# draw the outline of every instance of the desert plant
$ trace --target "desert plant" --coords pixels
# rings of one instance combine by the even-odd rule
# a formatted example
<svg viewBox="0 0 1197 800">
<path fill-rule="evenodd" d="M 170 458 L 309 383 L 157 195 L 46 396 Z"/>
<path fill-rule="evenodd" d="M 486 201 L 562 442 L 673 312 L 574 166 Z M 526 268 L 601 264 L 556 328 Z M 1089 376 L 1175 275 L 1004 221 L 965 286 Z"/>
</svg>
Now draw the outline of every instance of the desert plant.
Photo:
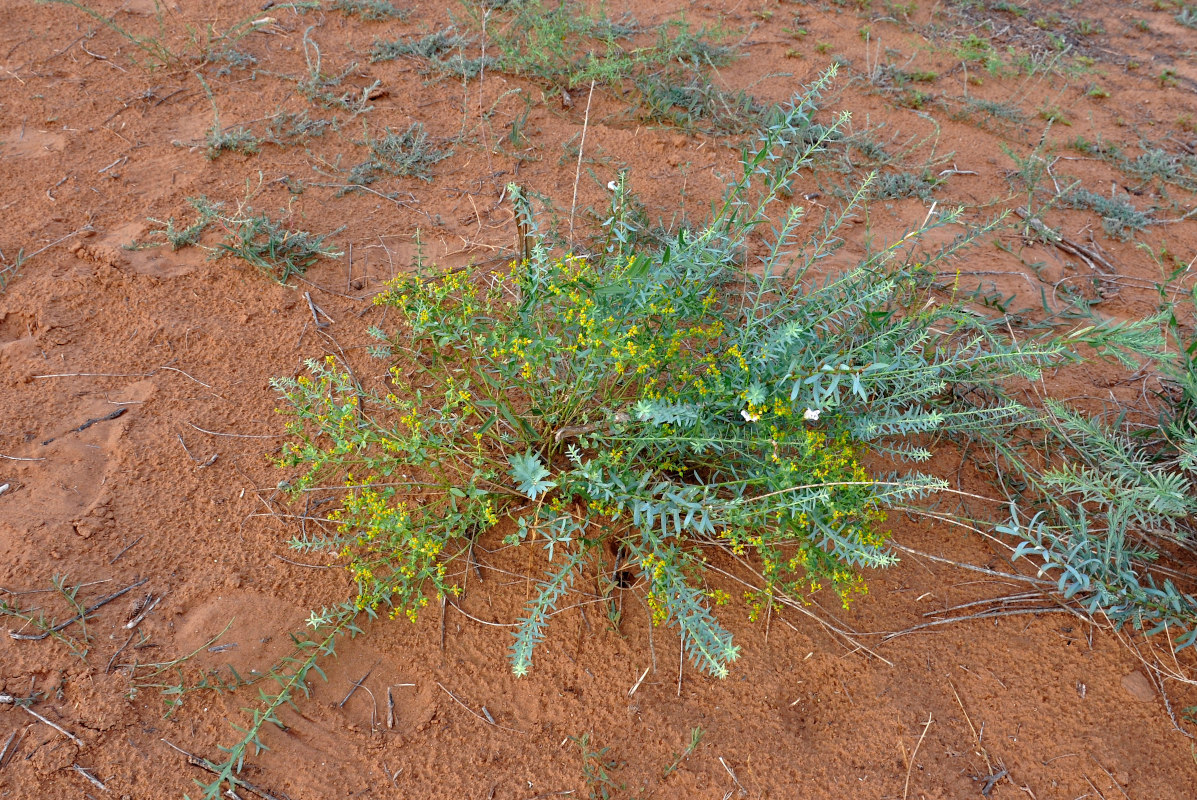
<svg viewBox="0 0 1197 800">
<path fill-rule="evenodd" d="M 471 39 L 460 33 L 454 27 L 450 26 L 440 30 L 423 36 L 397 40 L 388 40 L 376 39 L 372 45 L 371 54 L 371 62 L 387 61 L 402 57 L 412 57 L 429 61 L 437 60 L 449 52 L 463 47 L 471 43 Z"/>
<path fill-rule="evenodd" d="M 371 153 L 368 158 L 351 169 L 348 180 L 351 185 L 364 186 L 373 183 L 381 176 L 416 177 L 426 181 L 430 179 L 430 168 L 451 154 L 447 151 L 437 149 L 430 139 L 422 123 L 414 121 L 406 130 L 399 132 L 386 128 L 381 136 L 371 137 L 367 131 L 364 143 Z"/>
<path fill-rule="evenodd" d="M 883 173 L 877 178 L 873 192 L 874 196 L 878 199 L 897 199 L 915 197 L 925 201 L 930 201 L 933 192 L 943 181 L 934 175 L 929 170 L 925 170 L 921 173 L 909 172 Z"/>
<path fill-rule="evenodd" d="M 748 234 L 764 222 L 769 205 L 839 130 L 843 117 L 813 133 L 814 102 L 830 75 L 774 118 L 756 146 L 744 153 L 744 172 L 702 232 L 682 235 L 661 250 L 638 252 L 622 211 L 626 193 L 619 187 L 601 248 L 590 257 L 553 255 L 537 244 L 524 259 L 477 282 L 462 272 L 421 271 L 397 280 L 377 301 L 398 308 L 407 323 L 397 332 L 374 331 L 382 343 L 376 353 L 391 361 L 386 394 L 370 392 L 334 363 L 310 363 L 310 376 L 279 381 L 298 441 L 288 445 L 281 463 L 302 469 L 291 485 L 297 492 L 332 475 L 354 475 L 336 519 L 338 535 L 295 544 L 341 552 L 357 582 L 357 608 L 414 616 L 430 595 L 456 592 L 445 567 L 480 532 L 510 517 L 509 543 L 541 542 L 550 568 L 515 638 L 512 669 L 524 675 L 552 610 L 606 538 L 640 571 L 655 621 L 676 624 L 694 665 L 721 676 L 739 652 L 706 603 L 696 542 L 713 539 L 760 558 L 770 591 L 809 594 L 826 583 L 846 602 L 865 587 L 857 569 L 889 565 L 882 510 L 947 487 L 942 479 L 916 472 L 871 476 L 859 459 L 867 451 L 918 462 L 931 456 L 919 437 L 928 432 L 1008 431 L 1032 416 L 1011 399 L 973 407 L 946 390 L 957 384 L 1000 386 L 1072 357 L 1066 340 L 1013 341 L 969 314 L 918 299 L 919 275 L 957 252 L 992 223 L 927 254 L 913 249 L 923 233 L 960 222 L 960 211 L 939 215 L 837 278 L 816 283 L 809 270 L 835 248 L 838 228 L 869 190 L 867 185 L 801 249 L 792 251 L 801 209 L 787 212 L 759 275 L 738 268 Z M 390 483 L 401 462 L 420 472 L 422 503 L 414 503 Z M 741 291 L 726 297 L 720 290 L 731 280 Z M 754 183 L 763 184 L 761 198 L 749 199 Z"/>
<path fill-rule="evenodd" d="M 150 241 L 133 243 L 130 249 L 140 249 L 157 246 L 162 243 L 168 244 L 172 250 L 178 250 L 184 247 L 198 244 L 203 234 L 218 216 L 221 210 L 221 204 L 212 202 L 205 196 L 188 198 L 187 202 L 196 213 L 195 220 L 180 227 L 173 217 L 163 220 L 150 217 L 149 221 L 160 227 L 149 232 L 150 238 L 163 240 L 159 242 Z"/>
<path fill-rule="evenodd" d="M 632 100 L 647 120 L 682 126 L 746 132 L 759 123 L 763 109 L 744 92 L 733 93 L 718 88 L 710 81 L 713 69 L 732 60 L 736 48 L 719 42 L 726 36 L 720 29 L 692 29 L 684 20 L 674 19 L 654 27 L 643 26 L 629 15 L 614 19 L 572 1 L 550 6 L 538 0 L 517 3 L 504 3 L 493 19 L 486 19 L 487 39 L 498 55 L 483 54 L 487 68 L 527 77 L 565 95 L 591 85 L 615 89 Z M 433 68 L 467 78 L 478 73 L 478 66 L 468 72 L 460 67 L 474 65 L 479 61 L 458 53 L 442 62 L 435 56 L 427 57 Z M 412 47 L 420 42 L 376 45 L 376 54 L 388 55 L 397 47 Z M 480 28 L 485 20 L 476 15 L 475 22 Z"/>
<path fill-rule="evenodd" d="M 357 69 L 357 63 L 350 63 L 341 73 L 329 73 L 323 69 L 323 58 L 318 44 L 310 36 L 316 26 L 309 26 L 303 34 L 302 41 L 307 71 L 307 76 L 297 80 L 297 90 L 308 99 L 331 108 L 339 108 L 355 116 L 371 110 L 370 99 L 372 95 L 381 85 L 381 81 L 377 80 L 365 87 L 339 90 L 343 81 Z"/>
<path fill-rule="evenodd" d="M 1160 285 L 1161 311 L 1165 318 L 1169 357 L 1160 359 L 1157 364 L 1161 377 L 1162 388 L 1158 397 L 1160 401 L 1154 425 L 1146 426 L 1139 436 L 1143 447 L 1153 455 L 1153 461 L 1185 472 L 1191 476 L 1197 476 L 1197 338 L 1190 324 L 1197 312 L 1197 287 L 1190 288 L 1181 299 L 1175 298 L 1166 283 Z M 1182 266 L 1169 275 L 1169 282 L 1176 279 L 1188 270 Z M 1190 321 L 1188 327 L 1183 322 L 1184 318 Z"/>
<path fill-rule="evenodd" d="M 242 126 L 238 126 L 230 129 L 222 129 L 217 121 L 209 130 L 204 138 L 205 154 L 209 160 L 215 160 L 223 152 L 233 152 L 249 155 L 256 154 L 260 149 L 261 142 L 250 130 Z"/>
<path fill-rule="evenodd" d="M 293 144 L 303 144 L 310 138 L 322 137 L 332 125 L 330 120 L 312 118 L 305 109 L 295 113 L 280 111 L 269 118 L 263 140 L 281 147 Z"/>
<path fill-rule="evenodd" d="M 292 486 L 304 487 L 333 467 L 371 476 L 350 490 L 337 517 L 343 533 L 334 540 L 352 561 L 360 607 L 412 614 L 427 600 L 426 590 L 454 592 L 444 577 L 445 557 L 506 514 L 516 518 L 510 541 L 544 540 L 552 567 L 513 648 L 513 669 L 525 673 L 547 616 L 601 541 L 595 530 L 603 519 L 646 576 L 655 619 L 680 625 L 693 663 L 721 676 L 737 652 L 689 575 L 700 566 L 685 537 L 721 534 L 736 546 L 763 551 L 771 580 L 791 588 L 827 580 L 845 599 L 863 587 L 848 565 L 889 564 L 876 523 L 881 498 L 921 492 L 929 485 L 921 476 L 875 487 L 856 458 L 853 432 L 846 419 L 832 413 L 812 425 L 850 383 L 860 392 L 878 369 L 874 363 L 846 364 L 825 350 L 794 362 L 785 357 L 833 316 L 811 311 L 809 334 L 769 329 L 791 309 L 775 308 L 765 324 L 743 316 L 718 298 L 718 287 L 749 230 L 762 221 L 763 206 L 749 213 L 746 194 L 757 173 L 765 175 L 770 195 L 811 159 L 836 126 L 803 144 L 813 104 L 803 99 L 781 115 L 746 161 L 745 175 L 706 231 L 653 255 L 631 252 L 619 212 L 624 192 L 618 192 L 605 253 L 600 259 L 550 255 L 542 246 L 481 286 L 460 272 L 416 275 L 399 280 L 378 300 L 401 309 L 409 326 L 392 336 L 378 330 L 383 354 L 422 353 L 413 363 L 396 362 L 390 376 L 402 385 L 426 358 L 440 403 L 404 388 L 375 398 L 353 384 L 346 371 L 313 362 L 311 376 L 279 383 L 299 418 L 290 428 L 303 439 L 289 448 L 283 463 L 305 468 Z M 415 506 L 371 485 L 391 469 L 372 457 L 366 474 L 350 465 L 377 447 L 395 454 L 442 484 L 442 501 Z M 759 287 L 758 307 L 788 303 L 773 277 Z M 862 274 L 817 293 L 819 305 L 837 300 Z M 357 430 L 355 444 L 326 442 L 331 425 Z M 366 398 L 375 422 L 359 419 L 349 396 Z M 782 168 L 773 163 L 780 148 L 801 148 Z M 889 251 L 863 269 L 873 273 Z M 781 557 L 794 540 L 806 545 Z M 871 417 L 877 429 L 890 423 Z"/>
<path fill-rule="evenodd" d="M 1125 157 L 1121 159 L 1113 158 L 1114 162 L 1127 173 L 1145 182 L 1155 179 L 1178 186 L 1190 192 L 1197 192 L 1197 156 L 1186 154 L 1172 154 L 1161 148 L 1144 144 L 1141 154 L 1132 159 Z"/>
<path fill-rule="evenodd" d="M 291 228 L 281 219 L 276 220 L 264 213 L 255 213 L 248 208 L 233 216 L 220 216 L 216 218 L 226 230 L 225 238 L 216 247 L 216 258 L 236 256 L 285 284 L 294 275 L 301 275 L 321 257 L 338 257 L 342 254 L 327 244 L 327 239 L 336 233 L 316 234 Z"/>
<path fill-rule="evenodd" d="M 1062 199 L 1063 203 L 1074 208 L 1092 210 L 1102 218 L 1103 227 L 1107 234 L 1118 239 L 1127 240 L 1153 222 L 1150 215 L 1137 209 L 1127 198 L 1118 196 L 1106 197 L 1081 188 L 1077 188 L 1065 194 Z"/>
<path fill-rule="evenodd" d="M 619 764 L 610 757 L 610 747 L 594 748 L 591 734 L 584 733 L 577 737 L 569 737 L 569 740 L 579 748 L 581 759 L 582 772 L 590 800 L 610 800 L 612 791 L 619 792 L 625 788 L 615 781 L 611 774 L 619 768 Z"/>
<path fill-rule="evenodd" d="M 397 19 L 406 20 L 412 13 L 407 9 L 401 9 L 388 0 L 334 0 L 327 6 L 331 10 L 340 11 L 345 14 L 355 16 L 365 20 L 377 21 Z"/>
<path fill-rule="evenodd" d="M 97 22 L 126 40 L 142 53 L 145 62 L 139 62 L 134 58 L 134 63 L 139 63 L 147 69 L 153 69 L 176 63 L 180 58 L 164 43 L 165 33 L 160 15 L 158 36 L 147 36 L 132 32 L 121 26 L 108 16 L 90 7 L 80 0 L 36 0 L 40 4 L 49 4 L 64 5 L 82 12 Z"/>
<path fill-rule="evenodd" d="M 594 80 L 601 83 L 614 83 L 627 78 L 633 69 L 636 58 L 621 42 L 627 42 L 639 28 L 634 22 L 623 24 L 589 12 L 578 3 L 564 3 L 548 9 L 538 0 L 533 0 L 515 7 L 506 25 L 496 31 L 494 38 L 505 70 L 552 83 L 570 90 Z"/>
<path fill-rule="evenodd" d="M 156 35 L 146 35 L 132 31 L 115 22 L 114 16 L 102 13 L 82 0 L 35 0 L 40 4 L 64 5 L 82 12 L 130 43 L 141 55 L 129 57 L 137 65 L 146 69 L 156 69 L 188 62 L 201 63 L 226 62 L 219 72 L 224 73 L 231 67 L 243 68 L 256 62 L 253 57 L 235 48 L 238 41 L 268 24 L 271 20 L 257 11 L 235 22 L 227 30 L 219 31 L 210 23 L 203 31 L 188 26 L 185 44 L 173 50 L 167 43 L 168 34 L 162 7 L 155 2 Z M 320 0 L 284 0 L 270 5 L 276 12 L 285 9 L 299 12 L 320 7 Z M 380 2 L 380 0 L 359 0 L 364 3 Z"/>
<path fill-rule="evenodd" d="M 209 160 L 215 160 L 225 151 L 241 153 L 247 155 L 256 154 L 260 149 L 260 141 L 246 126 L 237 126 L 227 130 L 221 124 L 219 110 L 208 82 L 197 72 L 197 77 L 212 107 L 213 121 L 205 136 L 204 142 L 206 155 Z M 187 145 L 183 142 L 175 142 L 179 145 Z"/>
<path fill-rule="evenodd" d="M 211 252 L 214 259 L 230 256 L 238 257 L 285 284 L 293 275 L 300 275 L 321 257 L 337 257 L 341 254 L 330 246 L 327 240 L 337 232 L 318 234 L 292 229 L 281 219 L 276 219 L 243 205 L 230 214 L 222 204 L 201 196 L 187 201 L 196 211 L 196 220 L 180 228 L 173 217 L 165 221 L 149 219 L 161 227 L 150 232 L 150 236 L 161 240 L 175 250 L 188 246 L 203 246 Z M 201 244 L 202 237 L 213 225 L 223 230 L 224 237 L 214 245 L 206 246 Z M 131 244 L 134 249 L 156 246 L 154 241 Z"/>
<path fill-rule="evenodd" d="M 0 293 L 4 292 L 7 288 L 11 281 L 17 277 L 27 258 L 22 248 L 17 253 L 11 264 L 0 255 Z"/>
</svg>

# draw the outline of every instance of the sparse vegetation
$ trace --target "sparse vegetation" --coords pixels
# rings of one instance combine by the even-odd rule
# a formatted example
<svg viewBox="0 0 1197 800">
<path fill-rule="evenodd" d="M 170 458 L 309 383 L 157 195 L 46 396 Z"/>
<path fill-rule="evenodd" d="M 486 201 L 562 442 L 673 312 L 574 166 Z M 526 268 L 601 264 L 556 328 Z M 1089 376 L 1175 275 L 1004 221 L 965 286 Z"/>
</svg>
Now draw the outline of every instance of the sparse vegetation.
<svg viewBox="0 0 1197 800">
<path fill-rule="evenodd" d="M 333 0 L 328 7 L 331 10 L 340 11 L 345 14 L 359 17 L 365 20 L 376 21 L 396 19 L 405 20 L 409 17 L 411 12 L 406 9 L 401 9 L 388 0 Z"/>
<path fill-rule="evenodd" d="M 567 95 L 592 84 L 616 90 L 636 103 L 645 119 L 692 129 L 714 128 L 718 130 L 743 132 L 759 118 L 760 107 L 744 92 L 726 92 L 712 83 L 711 71 L 731 61 L 736 56 L 735 47 L 721 43 L 727 36 L 722 30 L 694 29 L 680 19 L 650 29 L 630 17 L 614 19 L 592 13 L 579 3 L 567 2 L 548 9 L 538 0 L 529 0 L 513 7 L 503 25 L 491 28 L 490 36 L 499 53 L 492 65 L 498 71 L 528 77 Z"/>
<path fill-rule="evenodd" d="M 256 154 L 260 149 L 260 141 L 246 128 L 239 126 L 228 130 L 220 128 L 218 124 L 214 124 L 208 132 L 204 141 L 206 148 L 205 153 L 209 160 L 215 160 L 224 152 L 234 152 L 246 155 Z"/>
<path fill-rule="evenodd" d="M 400 57 L 412 57 L 436 64 L 441 63 L 442 57 L 451 52 L 465 47 L 471 44 L 471 39 L 450 26 L 439 31 L 420 37 L 391 41 L 376 39 L 373 44 L 371 54 L 371 61 L 375 62 L 393 60 Z"/>
<path fill-rule="evenodd" d="M 381 85 L 381 81 L 376 80 L 368 86 L 357 88 L 350 88 L 340 91 L 343 81 L 357 70 L 357 63 L 352 63 L 339 73 L 329 73 L 324 71 L 320 48 L 310 35 L 315 27 L 310 27 L 303 33 L 303 46 L 308 75 L 298 81 L 297 88 L 300 93 L 311 101 L 319 103 L 327 107 L 341 109 L 355 116 L 371 110 L 370 100 L 372 95 Z"/>
<path fill-rule="evenodd" d="M 16 256 L 11 263 L 6 260 L 0 254 L 0 293 L 4 292 L 12 280 L 17 277 L 25 260 L 23 249 L 18 251 Z"/>
<path fill-rule="evenodd" d="M 150 218 L 160 228 L 151 232 L 150 236 L 161 240 L 175 250 L 188 246 L 205 246 L 216 259 L 230 256 L 239 258 L 284 283 L 293 276 L 302 274 L 321 257 L 337 257 L 341 254 L 326 242 L 335 233 L 317 234 L 291 228 L 283 221 L 255 211 L 244 205 L 230 214 L 221 203 L 212 201 L 203 196 L 187 200 L 197 214 L 194 221 L 180 229 L 172 217 L 164 222 Z M 210 228 L 219 228 L 224 237 L 213 245 L 202 245 L 203 236 Z M 134 244 L 135 248 L 153 247 L 154 242 Z"/>
<path fill-rule="evenodd" d="M 925 201 L 930 200 L 934 189 L 941 183 L 939 179 L 925 171 L 918 174 L 909 172 L 891 173 L 884 173 L 878 176 L 874 185 L 873 196 L 878 199 L 897 199 L 915 197 Z"/>
<path fill-rule="evenodd" d="M 1079 188 L 1071 191 L 1062 200 L 1071 207 L 1095 211 L 1102 219 L 1103 227 L 1107 234 L 1113 237 L 1125 240 L 1147 227 L 1152 221 L 1149 215 L 1139 210 L 1124 196 L 1107 197 L 1095 194 L 1087 190 Z"/>
<path fill-rule="evenodd" d="M 279 112 L 269 118 L 264 137 L 264 141 L 283 147 L 305 143 L 311 139 L 323 136 L 332 126 L 332 122 L 324 119 L 313 119 L 305 109 L 298 112 Z"/>
<path fill-rule="evenodd" d="M 349 184 L 361 186 L 370 185 L 383 176 L 414 177 L 427 181 L 431 179 L 430 168 L 448 156 L 449 152 L 437 149 L 430 139 L 422 123 L 414 122 L 405 130 L 398 133 L 386 127 L 380 137 L 371 137 L 368 132 L 364 143 L 368 148 L 370 155 L 368 159 L 353 167 L 349 175 Z"/>
</svg>

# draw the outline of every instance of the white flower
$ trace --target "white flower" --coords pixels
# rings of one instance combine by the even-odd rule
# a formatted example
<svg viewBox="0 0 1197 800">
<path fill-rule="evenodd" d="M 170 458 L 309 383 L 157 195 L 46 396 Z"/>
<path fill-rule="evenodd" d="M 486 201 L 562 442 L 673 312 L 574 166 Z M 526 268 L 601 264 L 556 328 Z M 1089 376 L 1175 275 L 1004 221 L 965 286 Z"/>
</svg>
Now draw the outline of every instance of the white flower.
<svg viewBox="0 0 1197 800">
<path fill-rule="evenodd" d="M 817 421 L 820 416 L 821 410 L 808 408 L 804 411 L 803 418 L 807 421 Z"/>
<path fill-rule="evenodd" d="M 614 180 L 610 181 L 607 185 L 608 190 L 613 191 L 613 192 L 618 190 L 618 182 Z"/>
<path fill-rule="evenodd" d="M 751 422 L 755 422 L 760 420 L 760 415 L 751 413 L 748 409 L 742 409 L 741 414 L 746 421 Z"/>
</svg>

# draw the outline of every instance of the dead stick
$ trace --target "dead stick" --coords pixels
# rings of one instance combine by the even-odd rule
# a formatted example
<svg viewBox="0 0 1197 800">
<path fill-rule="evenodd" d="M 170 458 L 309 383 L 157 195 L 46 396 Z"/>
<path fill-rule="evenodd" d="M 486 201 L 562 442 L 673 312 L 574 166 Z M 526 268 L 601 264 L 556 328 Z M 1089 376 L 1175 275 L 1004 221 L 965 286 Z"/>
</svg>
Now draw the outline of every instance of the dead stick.
<svg viewBox="0 0 1197 800">
<path fill-rule="evenodd" d="M 928 721 L 924 724 L 922 732 L 908 761 L 903 796 L 903 800 L 908 797 L 909 786 L 911 774 L 918 751 L 932 722 L 932 716 L 929 712 Z"/>
<path fill-rule="evenodd" d="M 188 457 L 194 462 L 198 464 L 199 462 L 190 451 L 182 437 L 181 434 L 177 434 L 178 439 Z"/>
<path fill-rule="evenodd" d="M 374 665 L 360 679 L 353 683 L 351 689 L 338 705 L 338 708 L 342 708 L 348 701 L 356 691 L 370 675 L 379 662 L 377 660 Z"/>
<path fill-rule="evenodd" d="M 597 431 L 608 424 L 621 424 L 630 421 L 630 415 L 624 412 L 617 412 L 612 418 L 609 423 L 605 422 L 574 426 L 566 426 L 556 431 L 554 435 L 554 441 L 559 444 L 564 438 L 573 438 Z"/>
<path fill-rule="evenodd" d="M 1091 759 L 1107 776 L 1110 780 L 1113 786 L 1118 789 L 1123 796 L 1128 800 L 1130 800 L 1130 796 L 1126 792 L 1121 785 L 1107 769 L 1090 753 L 1089 754 Z"/>
<path fill-rule="evenodd" d="M 732 779 L 735 784 L 739 788 L 740 796 L 746 796 L 748 792 L 738 779 L 735 773 L 721 755 L 718 760 Z"/>
<path fill-rule="evenodd" d="M 112 558 L 109 563 L 112 564 L 122 556 L 135 545 L 144 538 L 145 534 L 140 535 L 135 540 L 125 547 Z"/>
<path fill-rule="evenodd" d="M 107 792 L 109 788 L 103 783 L 86 769 L 76 763 L 72 763 L 72 768 L 100 790 Z"/>
<path fill-rule="evenodd" d="M 685 631 L 683 631 L 679 639 L 679 666 L 677 686 L 677 696 L 680 697 L 682 689 L 684 665 L 684 657 Z"/>
<path fill-rule="evenodd" d="M 920 624 L 901 631 L 885 634 L 881 641 L 886 642 L 901 636 L 936 626 L 972 620 L 1040 613 L 1077 613 L 1070 609 L 1058 607 L 1032 607 L 1034 608 L 988 611 L 970 615 L 933 620 L 929 622 Z"/>
<path fill-rule="evenodd" d="M 982 742 L 980 734 L 972 722 L 970 717 L 965 708 L 953 682 L 948 677 L 948 682 L 955 698 L 977 743 L 980 753 L 985 761 L 988 771 L 991 775 L 995 774 L 991 760 L 987 751 Z"/>
<path fill-rule="evenodd" d="M 1025 209 L 1017 208 L 1014 212 L 1027 222 L 1034 230 L 1047 238 L 1049 242 L 1065 252 L 1076 256 L 1082 259 L 1093 269 L 1110 274 L 1117 274 L 1117 271 L 1109 261 L 1094 251 L 1068 239 L 1050 228 L 1038 219 L 1030 215 Z"/>
<path fill-rule="evenodd" d="M 1003 779 L 1009 776 L 1008 770 L 1003 767 L 997 773 L 987 776 L 981 790 L 983 796 L 987 798 L 989 797 L 995 785 Z"/>
<path fill-rule="evenodd" d="M 25 711 L 40 721 L 58 731 L 81 747 L 86 746 L 83 741 L 68 731 L 57 724 L 36 712 L 27 706 L 21 706 Z"/>
<path fill-rule="evenodd" d="M 59 624 L 40 634 L 21 634 L 10 630 L 10 637 L 17 640 L 29 640 L 33 641 L 45 639 L 53 633 L 59 632 L 75 622 L 79 621 L 96 610 L 132 590 L 146 583 L 149 578 L 144 578 L 125 588 L 103 598 L 80 614 Z"/>
<path fill-rule="evenodd" d="M 103 416 L 89 419 L 77 427 L 67 432 L 69 433 L 80 432 L 99 422 L 111 420 L 119 417 L 129 410 L 123 407 Z M 56 440 L 56 436 L 43 441 L 42 444 L 47 445 Z"/>
<path fill-rule="evenodd" d="M 495 727 L 523 735 L 527 735 L 526 732 L 499 724 L 487 719 L 473 710 L 442 684 L 438 680 L 437 685 L 458 704 L 473 716 L 482 721 Z"/>
<path fill-rule="evenodd" d="M 309 292 L 305 291 L 304 296 L 306 299 L 315 324 L 318 329 L 322 329 L 328 326 L 332 322 L 336 322 L 332 318 L 317 305 L 313 301 Z M 328 321 L 322 323 L 319 318 L 322 314 Z"/>
<path fill-rule="evenodd" d="M 5 763 L 5 759 L 8 754 L 10 746 L 17 735 L 17 731 L 15 730 L 10 733 L 10 735 L 6 741 L 4 747 L 0 751 L 0 769 L 3 769 Z"/>
<path fill-rule="evenodd" d="M 218 767 L 208 760 L 190 753 L 163 738 L 162 742 L 187 757 L 188 763 L 217 775 L 221 775 L 221 771 Z M 229 782 L 236 786 L 243 787 L 248 790 L 267 800 L 283 800 L 277 796 L 250 783 L 244 779 L 229 777 Z"/>
<path fill-rule="evenodd" d="M 99 417 L 89 419 L 70 432 L 80 432 L 99 422 L 107 421 L 115 419 L 121 416 L 129 410 L 126 408 L 122 407 L 106 415 Z"/>
<path fill-rule="evenodd" d="M 107 665 L 105 670 L 105 674 L 111 673 L 114 663 L 117 658 L 128 646 L 136 635 L 136 631 L 129 634 L 129 636 L 125 642 L 113 655 Z"/>
<path fill-rule="evenodd" d="M 641 685 L 651 668 L 651 664 L 647 666 L 638 679 L 628 692 L 628 696 L 632 697 Z"/>
<path fill-rule="evenodd" d="M 904 552 L 939 563 L 945 564 L 991 576 L 1005 579 L 1016 580 L 1039 586 L 1054 586 L 1055 582 L 1015 573 L 1009 573 L 961 562 L 954 561 L 917 550 L 891 540 L 890 545 Z"/>
</svg>

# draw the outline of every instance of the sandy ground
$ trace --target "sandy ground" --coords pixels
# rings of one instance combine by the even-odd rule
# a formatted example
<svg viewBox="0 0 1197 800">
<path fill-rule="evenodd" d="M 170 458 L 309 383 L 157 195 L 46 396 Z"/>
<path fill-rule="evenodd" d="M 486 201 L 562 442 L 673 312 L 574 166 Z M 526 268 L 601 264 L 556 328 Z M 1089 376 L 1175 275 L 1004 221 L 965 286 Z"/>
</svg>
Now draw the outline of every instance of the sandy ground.
<svg viewBox="0 0 1197 800">
<path fill-rule="evenodd" d="M 256 698 L 252 687 L 231 694 L 195 689 L 207 671 L 248 676 L 284 653 L 309 611 L 345 597 L 347 574 L 287 548 L 300 525 L 276 488 L 281 424 L 269 381 L 329 352 L 350 359 L 364 379 L 378 381 L 386 366 L 365 356 L 366 328 L 381 321 L 369 298 L 415 258 L 417 229 L 425 258 L 443 265 L 485 267 L 511 258 L 515 227 L 503 187 L 513 180 L 570 208 L 579 133 L 587 129 L 577 208 L 588 225 L 618 169 L 626 169 L 650 213 L 667 226 L 700 219 L 735 170 L 740 140 L 642 121 L 615 90 L 573 91 L 568 103 L 555 88 L 496 73 L 477 81 L 435 80 L 410 59 L 369 63 L 372 40 L 434 31 L 463 9 L 415 2 L 406 21 L 373 22 L 331 11 L 303 14 L 250 2 L 90 1 L 123 28 L 187 54 L 191 42 L 259 11 L 274 19 L 238 42 L 257 66 L 227 71 L 187 60 L 148 70 L 145 50 L 71 6 L 11 0 L 0 23 L 0 243 L 8 266 L 22 248 L 30 256 L 0 295 L 0 486 L 0 602 L 62 622 L 74 614 L 52 582 L 74 588 L 85 607 L 132 586 L 79 623 L 40 641 L 0 636 L 0 691 L 35 702 L 0 706 L 0 798 L 193 798 L 202 772 L 179 749 L 215 761 Z M 1126 639 L 1066 612 L 969 620 L 886 639 L 961 604 L 1011 595 L 1019 586 L 916 556 L 869 578 L 870 594 L 845 613 L 828 601 L 751 622 L 741 603 L 727 617 L 745 655 L 723 682 L 680 668 L 677 635 L 650 626 L 638 593 L 628 590 L 618 631 L 583 590 L 557 619 L 529 678 L 511 677 L 505 652 L 527 590 L 528 561 L 504 554 L 497 535 L 478 543 L 476 577 L 459 603 L 409 622 L 369 623 L 364 636 L 342 642 L 311 696 L 283 713 L 288 730 L 269 729 L 243 776 L 274 798 L 539 798 L 590 795 L 577 738 L 585 733 L 611 774 L 611 797 L 778 798 L 1193 798 L 1197 768 L 1181 709 L 1197 704 L 1197 691 L 1171 680 L 1162 695 L 1137 656 L 1159 657 L 1160 643 Z M 717 74 L 724 86 L 781 101 L 838 55 L 849 62 L 828 107 L 845 109 L 905 164 L 927 164 L 939 204 L 964 203 L 975 220 L 1024 203 L 1012 155 L 1048 154 L 1052 180 L 1123 192 L 1163 221 L 1185 215 L 1194 199 L 1183 187 L 1134 180 L 1102 159 L 1067 146 L 1078 137 L 1134 149 L 1147 140 L 1181 157 L 1197 147 L 1197 37 L 1166 3 L 1027 4 L 1027 16 L 949 3 L 914 3 L 909 19 L 882 4 L 676 3 L 628 3 L 640 22 L 663 22 L 687 5 L 688 20 L 732 30 L 742 56 Z M 1134 319 L 1155 309 L 1161 270 L 1139 242 L 1188 262 L 1197 247 L 1197 221 L 1155 224 L 1128 242 L 1107 236 L 1092 212 L 1054 209 L 1048 221 L 1116 269 L 1109 273 L 1009 228 L 961 262 L 961 287 L 1030 321 L 1082 294 L 1108 317 Z M 237 259 L 211 260 L 203 249 L 125 249 L 200 195 L 281 215 L 297 228 L 329 233 L 345 256 L 317 263 L 302 280 L 283 287 Z M 415 121 L 452 152 L 426 180 L 387 177 L 368 192 L 341 193 L 346 170 L 364 157 L 363 134 Z M 338 121 L 321 138 L 208 160 L 202 145 L 216 104 L 222 126 L 260 129 L 278 109 Z M 893 518 L 895 541 L 948 559 L 1009 571 L 1001 549 L 963 531 Z M 353 118 L 298 95 L 308 28 L 327 70 L 371 93 L 373 110 Z M 975 29 L 998 51 L 1051 60 L 1051 34 L 1071 45 L 1065 71 L 993 75 L 959 55 L 957 43 Z M 1157 385 L 1101 368 L 1054 376 L 1045 388 L 1056 397 L 1145 402 Z M 857 221 L 846 254 L 923 218 L 927 199 L 879 199 Z M 946 450 L 931 467 L 982 493 L 992 479 L 978 463 Z M 795 189 L 815 206 L 835 206 L 834 184 L 851 178 L 828 170 Z M 932 81 L 897 87 L 879 64 L 937 73 Z M 162 688 L 181 683 L 192 688 L 169 716 Z M 700 746 L 665 777 L 696 726 L 704 732 Z M 736 578 L 714 575 L 712 586 L 741 596 Z M 747 580 L 745 568 L 715 555 L 714 566 Z M 333 322 L 317 328 L 305 292 Z M 35 628 L 7 615 L 4 627 L 27 634 Z"/>
</svg>

